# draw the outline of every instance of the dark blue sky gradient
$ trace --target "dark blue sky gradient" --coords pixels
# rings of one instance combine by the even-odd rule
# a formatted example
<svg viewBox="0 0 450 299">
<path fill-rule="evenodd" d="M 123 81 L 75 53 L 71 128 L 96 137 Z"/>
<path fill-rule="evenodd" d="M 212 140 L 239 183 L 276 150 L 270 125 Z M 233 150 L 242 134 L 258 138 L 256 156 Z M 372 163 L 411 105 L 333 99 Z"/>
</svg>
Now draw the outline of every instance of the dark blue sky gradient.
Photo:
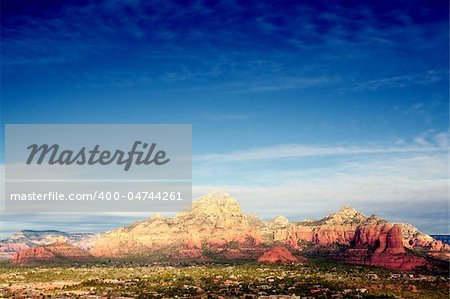
<svg viewBox="0 0 450 299">
<path fill-rule="evenodd" d="M 280 111 L 288 126 L 290 118 L 302 127 L 307 124 L 314 126 L 328 120 L 342 128 L 337 132 L 322 132 L 325 139 L 338 133 L 338 138 L 354 138 L 355 134 L 349 124 L 356 122 L 361 131 L 366 131 L 382 118 L 392 129 L 392 121 L 405 120 L 405 125 L 391 135 L 417 134 L 408 130 L 420 131 L 434 126 L 446 128 L 446 114 L 433 120 L 411 119 L 392 110 L 396 105 L 401 112 L 418 103 L 424 103 L 433 113 L 447 110 L 448 46 L 448 5 L 446 1 L 344 1 L 340 4 L 334 1 L 289 2 L 251 1 L 195 2 L 107 1 L 38 1 L 4 1 L 2 9 L 2 98 L 4 106 L 4 122 L 157 122 L 203 122 L 201 113 L 220 114 L 263 114 L 259 122 L 271 126 L 277 122 L 276 111 Z M 383 127 L 369 138 L 384 136 L 387 128 Z"/>
<path fill-rule="evenodd" d="M 6 123 L 191 123 L 193 127 L 193 151 L 195 156 L 214 153 L 228 153 L 295 144 L 317 147 L 346 147 L 435 146 L 448 137 L 449 97 L 448 87 L 449 69 L 448 1 L 130 1 L 44 1 L 4 0 L 1 9 L 1 77 L 2 126 Z M 194 182 L 203 185 L 236 184 L 228 175 L 207 177 L 195 172 L 197 165 L 194 160 Z M 328 166 L 333 167 L 339 163 L 319 158 L 288 164 L 299 169 Z M 446 196 L 441 190 L 433 216 L 415 215 L 416 219 L 445 218 Z M 259 174 L 276 166 L 256 164 L 252 166 Z M 423 226 L 438 233 L 438 227 L 427 226 L 425 219 Z M 245 178 L 236 174 L 236 180 L 247 182 Z M 417 211 L 417 202 L 408 208 Z M 369 201 L 360 208 L 370 207 Z M 262 210 L 261 215 L 272 215 Z"/>
</svg>

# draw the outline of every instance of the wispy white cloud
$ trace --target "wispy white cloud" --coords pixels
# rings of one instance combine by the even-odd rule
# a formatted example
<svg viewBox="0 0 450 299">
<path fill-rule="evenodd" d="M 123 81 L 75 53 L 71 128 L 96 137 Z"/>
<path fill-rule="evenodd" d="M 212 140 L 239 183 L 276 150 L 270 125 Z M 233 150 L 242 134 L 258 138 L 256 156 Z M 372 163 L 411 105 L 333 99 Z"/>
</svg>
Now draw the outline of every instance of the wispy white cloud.
<svg viewBox="0 0 450 299">
<path fill-rule="evenodd" d="M 297 75 L 299 76 L 284 77 L 280 77 L 270 80 L 257 80 L 248 84 L 244 86 L 239 87 L 239 83 L 237 88 L 231 90 L 227 93 L 252 93 L 272 91 L 289 90 L 295 90 L 323 86 L 327 86 L 341 82 L 341 78 L 338 76 L 325 76 Z"/>
<path fill-rule="evenodd" d="M 361 91 L 375 91 L 382 88 L 401 88 L 413 85 L 426 85 L 443 80 L 447 72 L 440 71 L 434 70 L 429 70 L 425 72 L 407 75 L 389 77 L 366 81 L 358 82 L 355 86 L 348 89 L 346 91 L 360 92 Z M 421 108 L 421 106 L 418 106 L 417 109 Z"/>
<path fill-rule="evenodd" d="M 363 155 L 386 154 L 417 153 L 423 153 L 442 152 L 448 150 L 445 145 L 445 141 L 443 135 L 439 135 L 438 139 L 438 144 L 432 145 L 422 137 L 416 137 L 414 141 L 416 144 L 401 146 L 396 145 L 384 147 L 376 146 L 313 146 L 298 144 L 288 144 L 256 148 L 243 151 L 238 151 L 227 153 L 216 153 L 198 156 L 194 156 L 194 161 L 198 162 L 213 161 L 222 162 L 245 161 L 270 160 L 307 157 L 329 156 Z"/>
</svg>

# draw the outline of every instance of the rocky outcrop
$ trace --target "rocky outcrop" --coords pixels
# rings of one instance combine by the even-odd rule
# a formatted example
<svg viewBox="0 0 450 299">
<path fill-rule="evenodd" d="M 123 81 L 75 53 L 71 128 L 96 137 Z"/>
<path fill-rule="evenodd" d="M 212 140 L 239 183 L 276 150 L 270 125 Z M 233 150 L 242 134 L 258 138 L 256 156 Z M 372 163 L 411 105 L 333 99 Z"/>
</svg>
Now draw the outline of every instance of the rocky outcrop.
<svg viewBox="0 0 450 299">
<path fill-rule="evenodd" d="M 299 258 L 298 258 L 291 253 L 286 247 L 278 246 L 270 249 L 262 254 L 257 260 L 258 262 L 263 263 L 281 263 L 286 264 L 297 263 L 299 262 Z"/>
<path fill-rule="evenodd" d="M 313 225 L 332 226 L 330 227 L 337 226 L 356 226 L 362 223 L 367 220 L 364 215 L 353 208 L 349 206 L 342 207 L 338 212 L 333 213 L 326 217 L 316 222 L 316 223 L 312 222 Z"/>
<path fill-rule="evenodd" d="M 396 223 L 401 227 L 403 239 L 403 243 L 405 247 L 413 249 L 414 248 L 422 248 L 426 250 L 435 251 L 433 252 L 442 251 L 450 251 L 450 245 L 446 244 L 439 240 L 437 240 L 430 236 L 421 232 L 414 226 L 410 224 L 402 223 Z"/>
<path fill-rule="evenodd" d="M 89 252 L 72 245 L 68 244 L 64 242 L 57 242 L 52 244 L 48 245 L 39 246 L 22 250 L 13 256 L 13 262 L 17 264 L 22 264 L 38 262 L 59 261 L 86 261 L 92 258 L 92 256 Z"/>
</svg>

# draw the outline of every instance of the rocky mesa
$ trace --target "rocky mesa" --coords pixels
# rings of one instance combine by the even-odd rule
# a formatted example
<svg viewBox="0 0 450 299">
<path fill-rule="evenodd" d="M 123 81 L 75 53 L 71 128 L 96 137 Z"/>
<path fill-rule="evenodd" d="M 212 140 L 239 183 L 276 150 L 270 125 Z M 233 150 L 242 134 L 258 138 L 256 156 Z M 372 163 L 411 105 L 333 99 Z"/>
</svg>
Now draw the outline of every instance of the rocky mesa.
<svg viewBox="0 0 450 299">
<path fill-rule="evenodd" d="M 13 256 L 13 262 L 17 264 L 24 264 L 36 262 L 47 262 L 51 261 L 53 262 L 76 261 L 86 261 L 91 259 L 92 255 L 87 251 L 70 244 L 60 241 L 52 244 L 40 246 L 35 247 L 22 250 Z"/>
<path fill-rule="evenodd" d="M 90 250 L 95 235 L 91 233 L 68 233 L 56 230 L 22 230 L 12 235 L 8 238 L 0 240 L 0 259 L 12 259 L 14 254 L 22 250 L 39 246 L 48 245 L 58 242 L 67 243 L 86 250 Z"/>
</svg>

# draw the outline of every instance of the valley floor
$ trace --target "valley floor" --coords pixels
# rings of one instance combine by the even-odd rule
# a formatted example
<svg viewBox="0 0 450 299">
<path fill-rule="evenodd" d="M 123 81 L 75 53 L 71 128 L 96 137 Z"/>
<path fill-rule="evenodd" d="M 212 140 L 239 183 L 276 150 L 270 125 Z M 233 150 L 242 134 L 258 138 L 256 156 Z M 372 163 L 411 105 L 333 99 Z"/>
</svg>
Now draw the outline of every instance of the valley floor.
<svg viewBox="0 0 450 299">
<path fill-rule="evenodd" d="M 154 264 L 150 265 L 134 265 L 130 263 L 116 263 L 111 262 L 102 264 L 53 266 L 49 265 L 27 266 L 15 266 L 4 264 L 0 266 L 0 297 L 11 298 L 115 298 L 119 297 L 142 298 L 170 298 L 175 297 L 198 298 L 330 298 L 449 298 L 449 277 L 401 273 L 378 268 L 366 267 L 336 263 L 312 262 L 305 265 L 269 265 L 252 263 L 244 264 L 229 264 L 179 265 L 170 266 Z"/>
</svg>

